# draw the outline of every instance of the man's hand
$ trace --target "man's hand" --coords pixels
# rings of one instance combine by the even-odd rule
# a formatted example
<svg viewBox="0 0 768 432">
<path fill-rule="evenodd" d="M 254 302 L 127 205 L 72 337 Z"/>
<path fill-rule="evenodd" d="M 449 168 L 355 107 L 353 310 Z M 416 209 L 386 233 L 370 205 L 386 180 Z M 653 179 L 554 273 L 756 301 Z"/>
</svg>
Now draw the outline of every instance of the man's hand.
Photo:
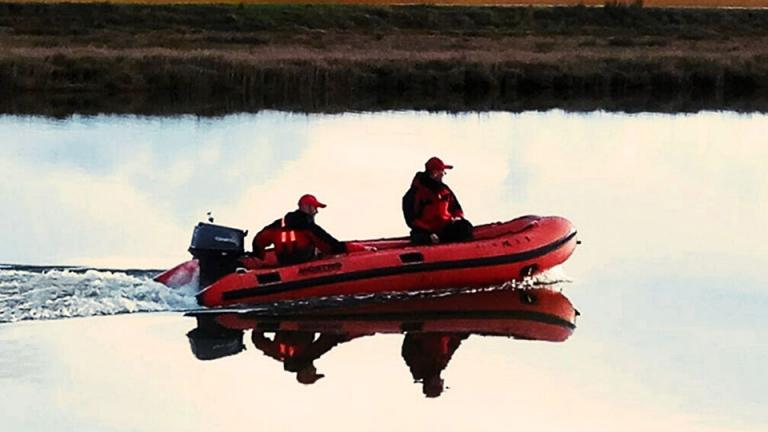
<svg viewBox="0 0 768 432">
<path fill-rule="evenodd" d="M 374 252 L 378 250 L 376 247 L 372 246 L 364 246 L 364 250 L 366 251 L 370 251 Z"/>
</svg>

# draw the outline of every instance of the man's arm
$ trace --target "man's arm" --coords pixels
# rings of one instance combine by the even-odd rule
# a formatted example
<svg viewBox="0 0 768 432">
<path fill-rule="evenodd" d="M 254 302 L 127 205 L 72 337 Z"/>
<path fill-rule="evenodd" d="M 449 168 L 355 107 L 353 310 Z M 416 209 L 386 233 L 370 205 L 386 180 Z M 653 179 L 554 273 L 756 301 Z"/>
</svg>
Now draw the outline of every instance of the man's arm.
<svg viewBox="0 0 768 432">
<path fill-rule="evenodd" d="M 310 233 L 313 238 L 316 247 L 325 254 L 338 254 L 347 252 L 346 245 L 335 238 L 318 225 L 314 224 L 310 229 Z"/>
<path fill-rule="evenodd" d="M 265 253 L 265 248 L 274 243 L 276 226 L 277 221 L 265 227 L 258 233 L 254 237 L 252 243 L 253 255 L 260 259 L 264 259 Z"/>
<path fill-rule="evenodd" d="M 282 360 L 276 342 L 268 338 L 262 332 L 253 331 L 251 337 L 252 342 L 255 347 L 260 350 L 266 355 L 273 358 L 278 360 Z"/>
<path fill-rule="evenodd" d="M 413 228 L 413 222 L 416 217 L 415 198 L 415 190 L 412 186 L 405 194 L 402 198 L 402 209 L 404 218 L 407 226 Z"/>
<path fill-rule="evenodd" d="M 459 218 L 463 219 L 464 215 L 463 210 L 456 196 L 450 188 L 448 188 L 453 198 L 449 207 L 449 211 L 454 218 Z"/>
</svg>

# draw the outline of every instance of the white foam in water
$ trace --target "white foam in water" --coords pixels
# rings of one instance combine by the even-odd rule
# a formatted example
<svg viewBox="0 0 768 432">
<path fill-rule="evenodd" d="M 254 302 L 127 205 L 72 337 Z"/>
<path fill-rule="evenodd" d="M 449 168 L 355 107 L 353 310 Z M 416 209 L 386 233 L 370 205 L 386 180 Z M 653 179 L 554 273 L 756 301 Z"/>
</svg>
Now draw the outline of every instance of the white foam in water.
<svg viewBox="0 0 768 432">
<path fill-rule="evenodd" d="M 194 296 L 198 288 L 192 285 L 173 289 L 153 281 L 150 274 L 135 276 L 117 271 L 55 269 L 39 272 L 9 269 L 0 269 L 0 322 L 10 322 L 33 319 L 52 319 L 136 312 L 189 310 L 198 307 Z"/>
<path fill-rule="evenodd" d="M 538 287 L 542 285 L 554 287 L 556 285 L 561 291 L 564 284 L 574 282 L 565 272 L 563 266 L 558 265 L 532 277 L 532 284 Z"/>
</svg>

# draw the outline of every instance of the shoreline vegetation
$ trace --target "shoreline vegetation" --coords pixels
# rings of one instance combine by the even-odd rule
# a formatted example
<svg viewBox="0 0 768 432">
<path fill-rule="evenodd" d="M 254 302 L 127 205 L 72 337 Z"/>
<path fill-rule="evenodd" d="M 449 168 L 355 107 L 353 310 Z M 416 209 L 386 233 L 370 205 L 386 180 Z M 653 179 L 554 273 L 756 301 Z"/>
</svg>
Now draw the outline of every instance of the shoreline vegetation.
<svg viewBox="0 0 768 432">
<path fill-rule="evenodd" d="M 459 0 L 309 0 L 163 0 L 13 0 L 5 2 L 16 3 L 41 4 L 62 3 L 97 4 L 103 3 L 120 4 L 167 5 L 270 5 L 274 6 L 285 5 L 314 5 L 411 6 L 415 5 L 434 6 L 537 6 L 603 6 L 607 3 L 656 7 L 677 8 L 681 7 L 694 8 L 768 8 L 764 0 Z"/>
<path fill-rule="evenodd" d="M 193 5 L 0 3 L 0 113 L 64 116 L 75 113 L 106 113 L 163 115 L 188 114 L 213 115 L 267 109 L 317 112 L 401 109 L 464 111 L 548 109 L 676 112 L 704 110 L 768 111 L 768 9 L 682 9 L 642 7 L 642 2 L 627 3 L 613 2 L 600 7 L 362 6 L 318 5 Z"/>
</svg>

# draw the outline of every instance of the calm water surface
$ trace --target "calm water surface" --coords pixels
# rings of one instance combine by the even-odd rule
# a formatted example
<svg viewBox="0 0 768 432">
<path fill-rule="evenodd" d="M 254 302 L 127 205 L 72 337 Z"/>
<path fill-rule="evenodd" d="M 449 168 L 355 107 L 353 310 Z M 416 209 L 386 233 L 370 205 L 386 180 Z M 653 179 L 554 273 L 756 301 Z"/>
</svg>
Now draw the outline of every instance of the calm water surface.
<svg viewBox="0 0 768 432">
<path fill-rule="evenodd" d="M 324 377 L 311 385 L 298 383 L 294 374 L 253 346 L 248 333 L 245 352 L 205 362 L 193 356 L 187 335 L 196 322 L 177 311 L 193 307 L 188 293 L 165 292 L 140 274 L 117 272 L 0 269 L 0 317 L 9 322 L 0 325 L 0 429 L 15 431 L 203 430 L 252 427 L 276 430 L 497 430 L 768 431 L 767 396 L 768 233 L 767 116 L 709 112 L 690 115 L 573 114 L 554 112 L 465 114 L 389 113 L 309 116 L 274 112 L 209 119 L 192 118 L 76 117 L 65 120 L 0 116 L 0 263 L 39 265 L 79 265 L 95 268 L 164 268 L 185 260 L 192 226 L 212 210 L 217 222 L 255 231 L 294 207 L 299 195 L 310 191 L 329 204 L 317 221 L 340 239 L 367 238 L 405 234 L 398 201 L 428 156 L 437 155 L 456 166 L 445 179 L 460 198 L 468 218 L 477 224 L 531 214 L 566 216 L 577 226 L 583 243 L 558 273 L 573 282 L 557 285 L 580 312 L 574 334 L 562 343 L 474 335 L 462 340 L 442 373 L 446 388 L 438 398 L 426 398 L 402 356 L 403 334 L 365 336 L 337 345 L 314 362 Z M 35 310 L 35 314 L 13 315 L 10 310 Z M 128 311 L 161 312 L 95 316 Z M 71 315 L 83 318 L 42 320 Z"/>
</svg>

